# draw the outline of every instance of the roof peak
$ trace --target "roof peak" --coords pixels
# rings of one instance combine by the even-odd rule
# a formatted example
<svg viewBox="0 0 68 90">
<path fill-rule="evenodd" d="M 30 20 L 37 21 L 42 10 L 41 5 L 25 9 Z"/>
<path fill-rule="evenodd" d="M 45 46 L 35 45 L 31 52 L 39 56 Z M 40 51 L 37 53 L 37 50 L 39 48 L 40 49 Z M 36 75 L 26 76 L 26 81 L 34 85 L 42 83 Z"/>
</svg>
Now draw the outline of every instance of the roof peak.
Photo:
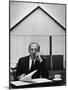
<svg viewBox="0 0 68 90">
<path fill-rule="evenodd" d="M 62 28 L 65 30 L 67 29 L 65 28 L 57 21 L 48 13 L 42 8 L 42 7 L 38 6 L 29 13 L 22 19 L 9 30 L 11 31 L 23 21 L 34 12 L 38 9 L 40 9 L 52 19 Z"/>
</svg>

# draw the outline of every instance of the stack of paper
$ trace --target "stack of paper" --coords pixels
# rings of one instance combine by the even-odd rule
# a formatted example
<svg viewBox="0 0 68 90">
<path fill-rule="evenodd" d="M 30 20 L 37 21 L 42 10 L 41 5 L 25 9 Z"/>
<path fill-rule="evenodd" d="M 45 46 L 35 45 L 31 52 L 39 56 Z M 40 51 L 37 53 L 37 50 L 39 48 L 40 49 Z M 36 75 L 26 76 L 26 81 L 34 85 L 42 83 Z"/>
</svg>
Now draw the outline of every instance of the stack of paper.
<svg viewBox="0 0 68 90">
<path fill-rule="evenodd" d="M 36 83 L 41 83 L 52 82 L 52 80 L 49 80 L 44 78 L 41 78 L 37 79 L 32 79 L 30 82 L 30 80 L 25 82 L 23 81 L 13 81 L 10 83 L 16 86 L 20 86 L 29 85 Z"/>
<path fill-rule="evenodd" d="M 51 82 L 53 81 L 45 78 L 39 78 L 37 79 L 32 79 L 31 81 L 34 83 L 42 83 Z"/>
<path fill-rule="evenodd" d="M 34 73 L 38 71 L 36 70 L 32 72 L 25 76 L 20 79 L 20 81 L 13 81 L 10 83 L 16 86 L 17 86 L 30 85 L 30 84 L 41 83 L 51 82 L 53 81 L 45 78 L 31 79 L 33 78 L 31 78 Z"/>
<path fill-rule="evenodd" d="M 19 81 L 13 81 L 10 83 L 16 86 L 21 86 L 28 85 L 32 84 L 32 83 Z"/>
<path fill-rule="evenodd" d="M 29 85 L 37 83 L 41 83 L 52 82 L 52 80 L 49 80 L 44 78 L 41 78 L 37 79 L 33 79 L 30 81 L 31 80 L 27 81 L 13 81 L 10 83 L 16 86 L 20 86 Z"/>
</svg>

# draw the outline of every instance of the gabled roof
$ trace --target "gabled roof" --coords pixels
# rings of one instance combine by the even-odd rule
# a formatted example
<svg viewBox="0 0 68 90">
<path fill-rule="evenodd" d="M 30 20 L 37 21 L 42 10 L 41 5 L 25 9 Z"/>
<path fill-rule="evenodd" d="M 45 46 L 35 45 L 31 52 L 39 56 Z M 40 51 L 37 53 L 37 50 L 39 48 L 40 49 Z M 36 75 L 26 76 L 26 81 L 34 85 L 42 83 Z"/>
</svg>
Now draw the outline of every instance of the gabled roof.
<svg viewBox="0 0 68 90">
<path fill-rule="evenodd" d="M 16 24 L 9 30 L 11 31 L 23 21 L 28 17 L 35 11 L 38 9 L 40 9 L 46 14 L 56 23 L 63 29 L 66 30 L 66 28 L 62 26 L 59 22 L 55 20 L 52 16 L 39 6 L 38 6 L 27 15 Z"/>
</svg>

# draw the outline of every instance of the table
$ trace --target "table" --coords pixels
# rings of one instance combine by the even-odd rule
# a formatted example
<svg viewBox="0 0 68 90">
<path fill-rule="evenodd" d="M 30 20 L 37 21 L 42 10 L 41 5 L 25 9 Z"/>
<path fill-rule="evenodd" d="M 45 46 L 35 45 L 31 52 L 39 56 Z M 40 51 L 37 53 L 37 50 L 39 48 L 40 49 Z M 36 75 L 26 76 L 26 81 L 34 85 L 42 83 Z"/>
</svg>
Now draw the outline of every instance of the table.
<svg viewBox="0 0 68 90">
<path fill-rule="evenodd" d="M 10 84 L 10 88 L 29 88 L 32 87 L 30 88 L 35 87 L 45 87 L 49 86 L 47 87 L 52 86 L 58 86 L 65 85 L 65 84 L 62 80 L 58 80 L 56 81 L 43 78 L 38 78 L 40 79 L 33 79 L 29 81 L 14 81 L 10 82 L 9 86 Z"/>
</svg>

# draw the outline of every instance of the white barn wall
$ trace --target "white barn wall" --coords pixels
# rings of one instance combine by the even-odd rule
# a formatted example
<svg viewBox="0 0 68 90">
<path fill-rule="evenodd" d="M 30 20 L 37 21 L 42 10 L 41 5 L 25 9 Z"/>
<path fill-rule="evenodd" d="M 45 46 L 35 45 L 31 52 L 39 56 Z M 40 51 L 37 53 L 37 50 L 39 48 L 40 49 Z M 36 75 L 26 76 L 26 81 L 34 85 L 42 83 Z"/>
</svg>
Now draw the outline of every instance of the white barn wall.
<svg viewBox="0 0 68 90">
<path fill-rule="evenodd" d="M 52 49 L 52 54 L 54 55 L 61 54 L 59 55 L 64 54 L 65 54 L 65 36 L 53 36 L 52 39 L 52 47 L 53 51 Z"/>
</svg>

